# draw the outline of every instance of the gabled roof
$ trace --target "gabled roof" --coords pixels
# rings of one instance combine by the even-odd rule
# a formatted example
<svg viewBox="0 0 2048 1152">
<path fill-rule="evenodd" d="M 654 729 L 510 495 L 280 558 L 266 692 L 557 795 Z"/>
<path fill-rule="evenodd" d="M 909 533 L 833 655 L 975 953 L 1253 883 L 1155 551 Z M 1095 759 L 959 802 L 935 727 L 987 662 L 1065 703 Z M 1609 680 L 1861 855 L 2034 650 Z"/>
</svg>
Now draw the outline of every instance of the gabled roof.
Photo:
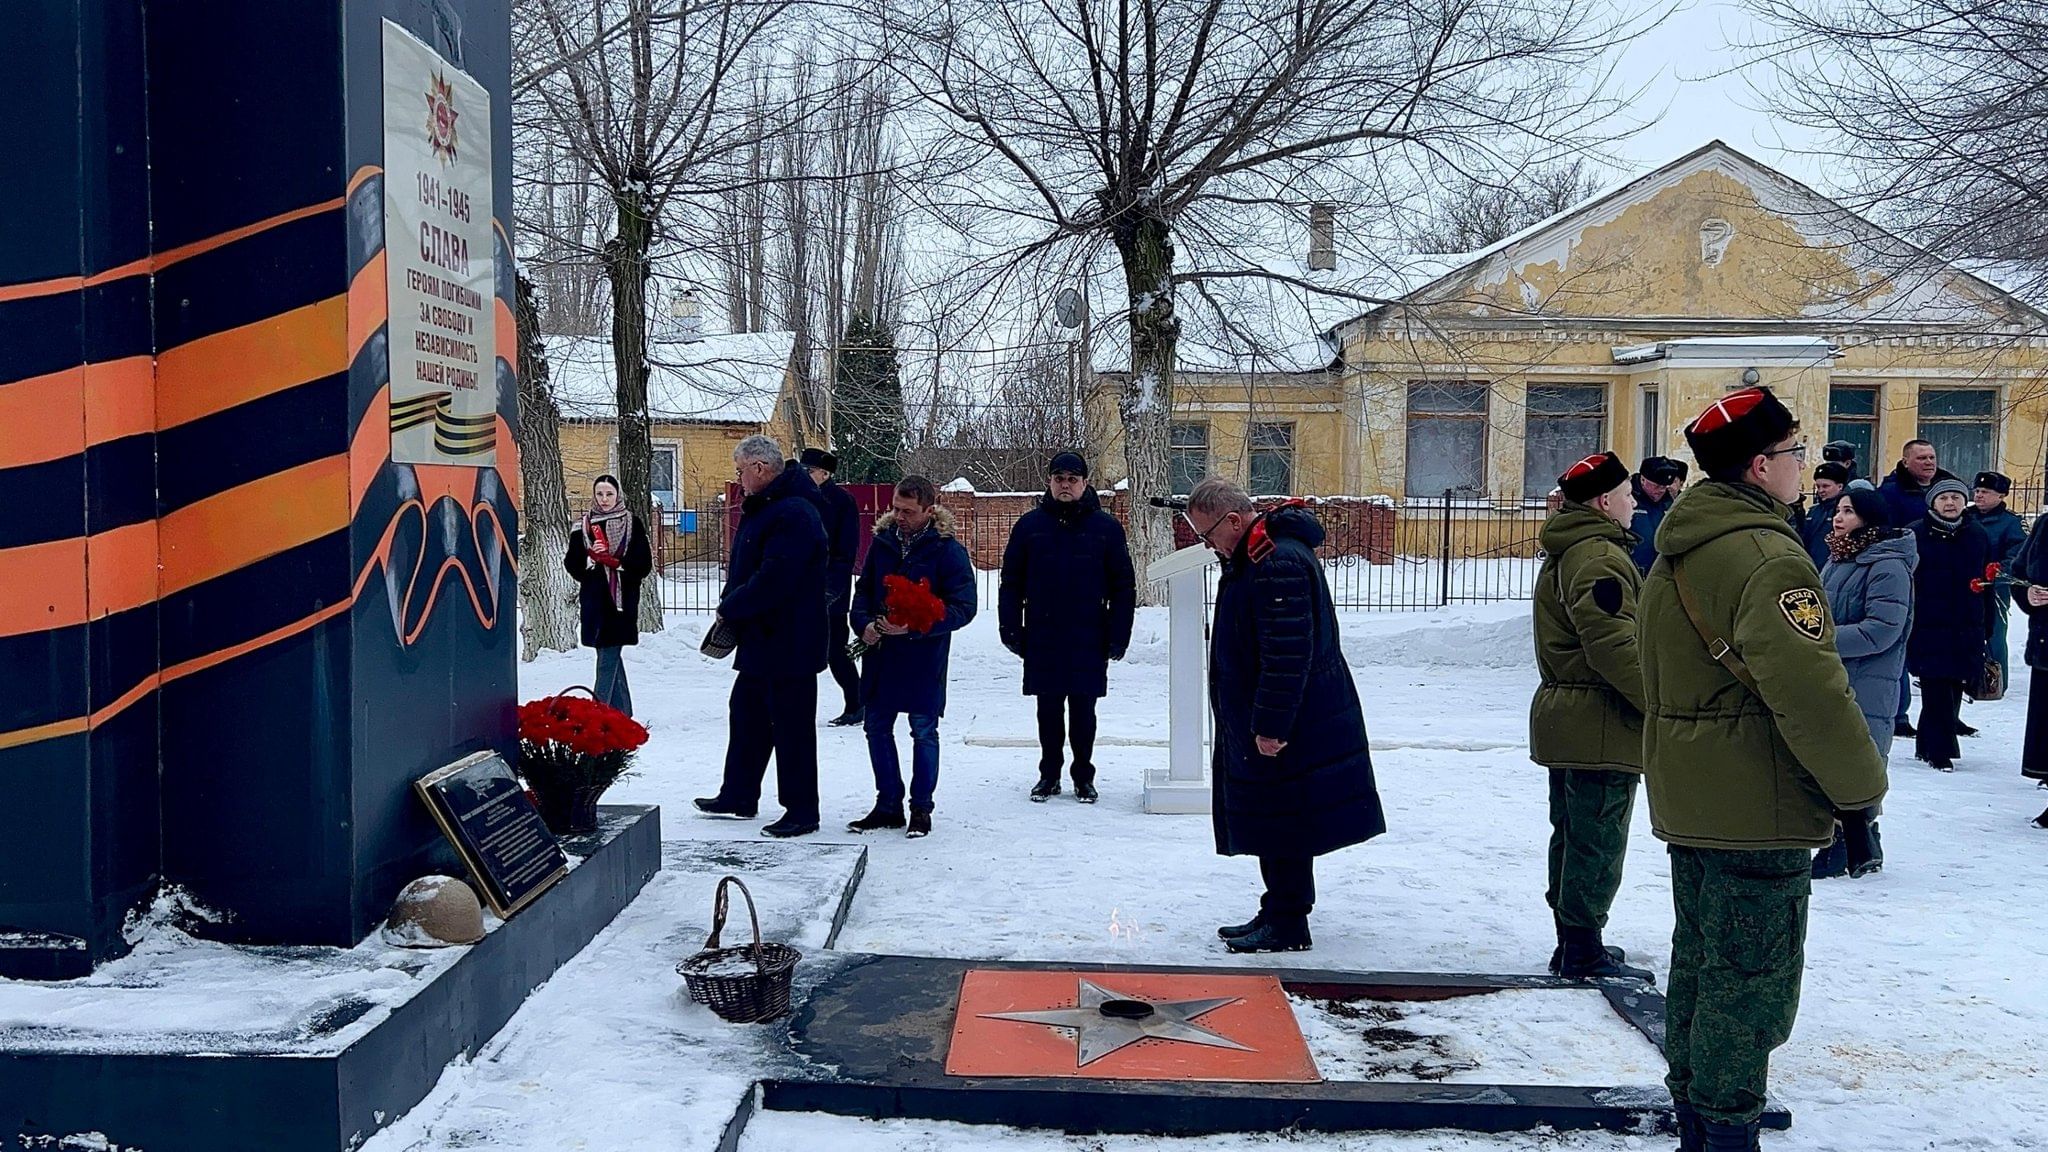
<svg viewBox="0 0 2048 1152">
<path fill-rule="evenodd" d="M 705 336 L 692 341 L 656 340 L 649 343 L 649 416 L 656 422 L 760 425 L 771 421 L 782 395 L 794 348 L 794 332 L 781 331 Z M 609 338 L 544 336 L 552 390 L 564 418 L 600 421 L 616 421 L 616 375 Z"/>
<path fill-rule="evenodd" d="M 1796 315 L 1741 318 L 1844 323 L 1987 324 L 2048 323 L 2048 315 L 1968 269 L 1937 258 L 1816 191 L 1716 139 L 1677 160 L 1608 189 L 1461 259 L 1456 266 L 1398 297 L 1401 305 L 1430 307 L 1433 316 L 1456 315 L 1463 308 L 1473 317 L 1552 316 L 1550 288 L 1524 280 L 1523 270 L 1539 267 L 1568 280 L 1574 255 L 1585 232 L 1615 220 L 1701 172 L 1716 172 L 1741 184 L 1761 208 L 1789 228 L 1808 252 L 1830 254 L 1855 277 L 1855 288 L 1831 294 L 1819 293 Z M 1400 305 L 1384 304 L 1357 314 L 1330 330 L 1336 338 Z"/>
</svg>

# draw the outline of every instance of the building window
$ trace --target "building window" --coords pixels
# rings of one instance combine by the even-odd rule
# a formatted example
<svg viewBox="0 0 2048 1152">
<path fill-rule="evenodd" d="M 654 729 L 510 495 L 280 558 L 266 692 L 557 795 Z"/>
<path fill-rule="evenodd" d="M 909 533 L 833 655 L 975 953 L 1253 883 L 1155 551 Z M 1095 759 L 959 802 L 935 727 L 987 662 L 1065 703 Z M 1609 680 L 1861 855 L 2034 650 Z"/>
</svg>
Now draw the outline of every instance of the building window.
<svg viewBox="0 0 2048 1152">
<path fill-rule="evenodd" d="M 679 448 L 672 444 L 654 444 L 650 456 L 649 485 L 651 500 L 665 510 L 673 511 L 679 508 L 678 492 Z"/>
<path fill-rule="evenodd" d="M 1997 428 L 1998 392 L 1994 389 L 1923 389 L 1919 395 L 1919 436 L 1933 444 L 1941 467 L 1960 477 L 1971 478 L 1981 471 L 1996 469 L 1997 463 Z"/>
<path fill-rule="evenodd" d="M 1663 435 L 1660 390 L 1653 386 L 1646 386 L 1639 391 L 1639 459 L 1663 453 Z"/>
<path fill-rule="evenodd" d="M 1186 495 L 1210 472 L 1209 453 L 1209 427 L 1207 423 L 1175 423 L 1170 426 L 1169 465 L 1169 483 L 1172 494 Z"/>
<path fill-rule="evenodd" d="M 1605 448 L 1606 390 L 1604 386 L 1533 385 L 1528 388 L 1523 489 L 1525 496 L 1546 494 L 1570 465 Z"/>
<path fill-rule="evenodd" d="M 1830 393 L 1828 441 L 1846 441 L 1855 446 L 1855 458 L 1859 476 L 1872 477 L 1883 471 L 1883 464 L 1878 458 L 1879 389 L 1875 386 L 1857 385 L 1839 385 L 1832 388 Z"/>
<path fill-rule="evenodd" d="M 1320 203 L 1309 206 L 1310 238 L 1308 258 L 1309 271 L 1334 271 L 1336 267 L 1336 225 L 1334 205 Z"/>
<path fill-rule="evenodd" d="M 1295 425 L 1291 423 L 1254 423 L 1250 425 L 1248 449 L 1248 491 L 1254 495 L 1290 495 L 1293 488 L 1294 437 Z"/>
<path fill-rule="evenodd" d="M 1486 384 L 1423 382 L 1410 385 L 1407 412 L 1405 494 L 1411 497 L 1440 497 L 1448 490 L 1453 496 L 1479 496 L 1485 483 Z"/>
</svg>

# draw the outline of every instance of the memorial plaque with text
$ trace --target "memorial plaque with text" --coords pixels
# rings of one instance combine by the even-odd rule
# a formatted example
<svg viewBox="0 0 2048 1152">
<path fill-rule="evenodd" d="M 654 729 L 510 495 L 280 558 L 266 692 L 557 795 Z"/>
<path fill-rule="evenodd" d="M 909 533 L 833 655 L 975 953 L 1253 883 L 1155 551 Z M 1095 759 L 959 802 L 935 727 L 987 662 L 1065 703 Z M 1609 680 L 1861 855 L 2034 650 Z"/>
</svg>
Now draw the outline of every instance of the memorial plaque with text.
<svg viewBox="0 0 2048 1152">
<path fill-rule="evenodd" d="M 513 915 L 568 872 L 568 858 L 504 760 L 494 754 L 482 753 L 423 777 L 415 785 L 443 831 L 458 850 L 490 907 L 501 917 Z"/>
</svg>

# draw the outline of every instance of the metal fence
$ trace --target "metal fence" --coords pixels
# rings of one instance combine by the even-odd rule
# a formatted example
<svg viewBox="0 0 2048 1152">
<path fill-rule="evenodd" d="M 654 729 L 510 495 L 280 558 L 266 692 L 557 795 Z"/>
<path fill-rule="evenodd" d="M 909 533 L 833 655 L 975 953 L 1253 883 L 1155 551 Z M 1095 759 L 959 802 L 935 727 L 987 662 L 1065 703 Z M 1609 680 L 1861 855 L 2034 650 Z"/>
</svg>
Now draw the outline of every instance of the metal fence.
<svg viewBox="0 0 2048 1152">
<path fill-rule="evenodd" d="M 1430 499 L 1312 498 L 1311 507 L 1325 528 L 1326 540 L 1318 552 L 1337 608 L 1352 611 L 1417 611 L 1450 605 L 1531 599 L 1542 558 L 1539 536 L 1547 512 L 1541 502 L 1448 496 Z M 722 494 L 698 510 L 693 531 L 687 519 L 669 514 L 655 534 L 661 560 L 661 602 L 668 612 L 714 611 L 723 575 L 728 535 L 727 505 Z M 993 605 L 1002 550 L 1016 522 L 1033 504 L 1029 495 L 945 494 L 960 522 L 960 536 L 983 575 L 983 603 Z M 2048 490 L 2016 488 L 2007 504 L 2031 526 L 2048 502 Z M 1195 542 L 1183 519 L 1176 534 L 1181 547 Z M 871 526 L 873 512 L 863 503 L 863 529 Z M 1119 515 L 1127 515 L 1119 498 L 1115 506 Z"/>
</svg>

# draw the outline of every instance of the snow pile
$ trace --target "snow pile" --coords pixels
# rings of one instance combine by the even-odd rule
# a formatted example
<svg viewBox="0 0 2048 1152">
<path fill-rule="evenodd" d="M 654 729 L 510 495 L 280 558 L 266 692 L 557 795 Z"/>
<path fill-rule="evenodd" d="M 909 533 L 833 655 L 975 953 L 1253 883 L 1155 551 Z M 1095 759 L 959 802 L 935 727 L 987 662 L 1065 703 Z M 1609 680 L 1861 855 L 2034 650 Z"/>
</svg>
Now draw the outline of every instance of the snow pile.
<svg viewBox="0 0 2048 1152">
<path fill-rule="evenodd" d="M 1334 1001 L 1294 998 L 1296 1015 L 1319 1069 L 1327 1080 L 1611 1086 L 1658 1085 L 1665 1071 L 1661 1056 L 1644 1036 L 1615 1013 L 1603 993 L 1590 989 L 1520 989 L 1434 1001 Z"/>
<path fill-rule="evenodd" d="M 1346 613 L 1339 623 L 1347 661 L 1357 671 L 1385 665 L 1431 669 L 1520 669 L 1533 664 L 1533 637 L 1529 604 L 1520 601 L 1417 613 Z"/>
</svg>

